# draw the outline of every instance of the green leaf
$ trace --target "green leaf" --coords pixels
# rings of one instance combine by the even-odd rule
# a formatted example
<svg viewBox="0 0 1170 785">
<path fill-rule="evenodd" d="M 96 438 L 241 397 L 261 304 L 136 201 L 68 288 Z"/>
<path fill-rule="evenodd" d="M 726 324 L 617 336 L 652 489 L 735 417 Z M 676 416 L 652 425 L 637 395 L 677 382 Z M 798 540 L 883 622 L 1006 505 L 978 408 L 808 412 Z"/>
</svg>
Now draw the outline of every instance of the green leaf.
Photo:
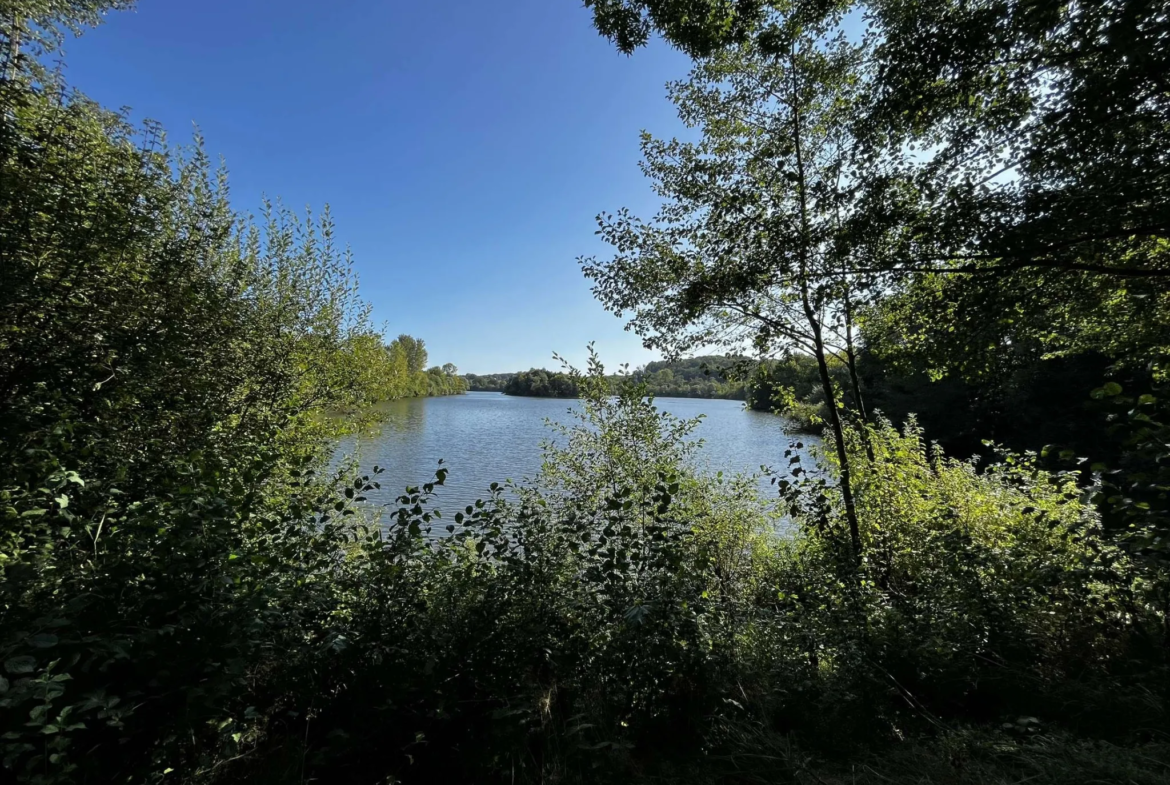
<svg viewBox="0 0 1170 785">
<path fill-rule="evenodd" d="M 8 673 L 16 675 L 32 673 L 36 668 L 36 661 L 33 657 L 26 655 L 22 655 L 7 659 L 4 664 Z"/>
<path fill-rule="evenodd" d="M 37 648 L 50 648 L 58 644 L 59 640 L 57 635 L 50 633 L 39 633 L 32 636 L 28 639 L 31 645 Z"/>
</svg>

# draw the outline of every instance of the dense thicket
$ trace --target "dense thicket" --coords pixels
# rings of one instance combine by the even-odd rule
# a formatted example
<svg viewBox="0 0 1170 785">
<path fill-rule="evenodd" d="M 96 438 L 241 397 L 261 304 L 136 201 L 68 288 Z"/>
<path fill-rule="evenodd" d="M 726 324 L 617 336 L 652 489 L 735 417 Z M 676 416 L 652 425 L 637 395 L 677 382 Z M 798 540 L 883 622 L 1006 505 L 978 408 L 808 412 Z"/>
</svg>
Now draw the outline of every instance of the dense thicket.
<svg viewBox="0 0 1170 785">
<path fill-rule="evenodd" d="M 645 140 L 648 173 L 674 201 L 653 223 L 622 214 L 600 217 L 603 231 L 620 252 L 612 262 L 585 264 L 610 308 L 635 312 L 635 325 L 656 342 L 719 335 L 751 323 L 763 347 L 791 340 L 790 323 L 773 312 L 800 295 L 788 258 L 768 250 L 786 230 L 814 251 L 807 260 L 836 267 L 818 272 L 812 317 L 846 327 L 841 357 L 849 370 L 857 414 L 867 416 L 858 362 L 862 342 L 890 388 L 918 387 L 921 403 L 886 394 L 884 403 L 897 411 L 935 405 L 948 389 L 910 381 L 947 376 L 970 393 L 939 436 L 965 431 L 963 449 L 982 423 L 1001 421 L 990 435 L 1040 450 L 1032 438 L 1062 437 L 1057 450 L 1110 466 L 1104 500 L 1122 508 L 1125 525 L 1160 527 L 1159 516 L 1139 511 L 1164 499 L 1166 478 L 1159 461 L 1168 306 L 1167 243 L 1170 197 L 1163 177 L 1169 125 L 1164 78 L 1170 35 L 1159 3 L 1110 1 L 1089 7 L 1059 2 L 822 3 L 793 0 L 738 4 L 627 0 L 591 4 L 599 30 L 628 52 L 655 30 L 697 57 L 692 78 L 673 91 L 683 119 L 704 131 L 701 144 Z M 1044 391 L 1026 380 L 1061 371 L 1056 360 L 1105 371 L 1073 382 L 1082 394 L 1115 399 L 1113 425 L 1078 416 L 1078 426 L 1036 430 L 1016 440 L 994 404 Z M 1115 463 L 1099 437 L 1110 428 L 1132 449 Z M 839 121 L 831 128 L 818 125 L 819 107 L 829 99 Z M 853 348 L 848 340 L 851 320 L 865 335 Z M 847 29 L 859 18 L 869 23 L 861 37 Z M 833 401 L 835 384 L 823 377 L 824 400 Z M 779 204 L 794 218 L 778 227 Z"/>
<path fill-rule="evenodd" d="M 575 381 L 569 374 L 561 372 L 553 372 L 543 369 L 531 369 L 530 371 L 516 373 L 509 378 L 503 388 L 503 392 L 508 395 L 542 397 L 567 398 L 575 398 L 578 394 L 578 389 Z"/>
<path fill-rule="evenodd" d="M 300 220 L 282 208 L 266 205 L 258 223 L 239 216 L 229 206 L 226 174 L 212 171 L 202 148 L 172 149 L 153 125 L 140 129 L 69 90 L 30 59 L 54 41 L 55 26 L 91 23 L 108 4 L 16 3 L 2 9 L 4 72 L 0 87 L 0 610 L 0 701 L 3 729 L 0 754 L 7 775 L 39 781 L 139 781 L 196 761 L 240 733 L 235 721 L 249 711 L 244 694 L 273 650 L 316 636 L 284 603 L 300 592 L 308 576 L 338 557 L 329 522 L 347 496 L 328 479 L 316 479 L 333 437 L 360 425 L 366 406 L 384 398 L 461 389 L 455 371 L 428 373 L 399 356 L 408 336 L 385 347 L 357 293 L 349 256 L 336 246 L 329 216 Z"/>
<path fill-rule="evenodd" d="M 581 261 L 598 297 L 652 344 L 674 353 L 717 342 L 820 365 L 818 402 L 835 445 L 839 489 L 851 531 L 839 535 L 863 562 L 876 558 L 865 538 L 864 476 L 880 457 L 881 440 L 864 436 L 879 411 L 901 419 L 920 411 L 927 438 L 998 463 L 993 440 L 1040 453 L 1049 465 L 1075 466 L 1083 492 L 1138 573 L 1165 598 L 1170 505 L 1165 380 L 1170 318 L 1170 202 L 1165 169 L 1170 139 L 1165 71 L 1170 59 L 1170 31 L 1162 3 L 964 2 L 806 2 L 795 0 L 743 3 L 620 0 L 590 3 L 598 30 L 629 53 L 657 31 L 696 60 L 690 78 L 670 88 L 682 120 L 699 131 L 685 142 L 643 136 L 644 169 L 665 206 L 649 220 L 624 211 L 598 216 L 600 232 L 615 250 L 611 259 Z M 845 447 L 853 430 L 860 433 L 858 453 Z"/>
<path fill-rule="evenodd" d="M 644 382 L 653 395 L 660 397 L 717 398 L 744 399 L 744 385 L 740 382 L 732 381 L 736 371 L 744 364 L 744 358 L 719 356 L 699 356 L 684 359 L 653 361 L 631 373 L 633 380 Z"/>
<path fill-rule="evenodd" d="M 503 392 L 507 382 L 516 374 L 512 373 L 501 373 L 499 374 L 485 374 L 481 375 L 473 374 L 466 374 L 464 377 L 470 391 Z"/>
</svg>

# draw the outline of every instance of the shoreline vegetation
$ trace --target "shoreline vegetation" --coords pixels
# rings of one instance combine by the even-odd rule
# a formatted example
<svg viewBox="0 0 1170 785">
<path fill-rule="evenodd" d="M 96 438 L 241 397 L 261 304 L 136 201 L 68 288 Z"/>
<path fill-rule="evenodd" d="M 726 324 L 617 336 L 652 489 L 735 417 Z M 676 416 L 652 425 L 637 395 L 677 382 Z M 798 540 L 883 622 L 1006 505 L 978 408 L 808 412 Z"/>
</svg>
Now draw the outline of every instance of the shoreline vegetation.
<svg viewBox="0 0 1170 785">
<path fill-rule="evenodd" d="M 392 400 L 405 398 L 455 395 L 465 393 L 468 388 L 465 378 L 459 375 L 456 367 L 452 363 L 427 368 L 428 354 L 423 339 L 401 334 L 383 348 L 386 356 L 381 368 L 377 368 L 380 400 Z"/>
<path fill-rule="evenodd" d="M 655 364 L 615 380 L 591 349 L 586 368 L 464 379 L 453 366 L 430 367 L 422 340 L 377 331 L 331 222 L 266 203 L 257 219 L 238 213 L 200 138 L 189 148 L 168 147 L 157 124 L 136 125 L 71 89 L 51 63 L 62 41 L 133 5 L 129 0 L 4 0 L 0 39 L 0 780 L 24 785 L 400 783 L 775 785 L 1160 785 L 1170 779 L 1170 101 L 1170 33 L 1158 2 L 585 0 L 597 31 L 627 55 L 659 36 L 691 58 L 691 72 L 667 87 L 690 139 L 642 138 L 642 170 L 662 209 L 642 218 L 623 208 L 598 215 L 598 234 L 613 254 L 579 261 L 598 301 L 665 357 L 710 350 L 765 359 L 728 374 L 754 402 L 786 413 L 813 406 L 825 437 L 813 468 L 793 441 L 766 499 L 753 478 L 709 476 L 692 467 L 695 422 L 656 409 L 652 390 L 734 393 L 696 360 Z M 578 396 L 567 422 L 553 423 L 540 474 L 521 485 L 495 484 L 459 511 L 439 505 L 448 467 L 376 512 L 367 501 L 384 473 L 329 463 L 338 439 L 371 426 L 381 399 L 476 390 L 481 383 L 525 393 Z"/>
<path fill-rule="evenodd" d="M 428 356 L 424 340 L 403 334 L 384 346 L 385 358 L 378 356 L 376 361 L 369 361 L 367 368 L 377 375 L 369 381 L 369 391 L 363 399 L 339 405 L 326 411 L 330 419 L 343 424 L 344 431 L 359 430 L 372 422 L 377 416 L 371 407 L 389 401 L 415 398 L 436 397 L 465 394 L 468 390 L 467 380 L 459 375 L 456 367 L 449 363 L 424 369 Z"/>
</svg>

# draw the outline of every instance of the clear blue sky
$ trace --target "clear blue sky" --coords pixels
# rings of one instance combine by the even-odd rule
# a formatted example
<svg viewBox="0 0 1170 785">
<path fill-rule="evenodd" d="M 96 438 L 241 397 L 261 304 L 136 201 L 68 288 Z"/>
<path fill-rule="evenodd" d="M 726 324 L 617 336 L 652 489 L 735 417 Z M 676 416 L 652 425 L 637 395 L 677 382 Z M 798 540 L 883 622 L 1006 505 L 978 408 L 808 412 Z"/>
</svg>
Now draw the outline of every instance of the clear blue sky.
<svg viewBox="0 0 1170 785">
<path fill-rule="evenodd" d="M 579 0 L 432 0 L 423 3 L 380 0 L 139 0 L 138 10 L 111 15 L 104 25 L 65 46 L 69 82 L 109 107 L 130 106 L 132 118 L 160 120 L 176 142 L 186 142 L 197 123 L 211 153 L 226 158 L 236 208 L 253 211 L 264 193 L 294 207 L 331 205 L 340 238 L 353 248 L 364 294 L 391 335 L 404 331 L 425 339 L 433 362 L 455 362 L 463 372 L 484 373 L 553 366 L 552 351 L 579 362 L 587 342 L 594 339 L 607 365 L 656 359 L 622 323 L 593 300 L 575 258 L 607 250 L 593 235 L 595 213 L 624 206 L 644 214 L 652 212 L 655 199 L 637 167 L 639 130 L 670 136 L 683 131 L 665 94 L 665 81 L 686 76 L 685 57 L 659 43 L 627 59 L 596 34 Z"/>
</svg>

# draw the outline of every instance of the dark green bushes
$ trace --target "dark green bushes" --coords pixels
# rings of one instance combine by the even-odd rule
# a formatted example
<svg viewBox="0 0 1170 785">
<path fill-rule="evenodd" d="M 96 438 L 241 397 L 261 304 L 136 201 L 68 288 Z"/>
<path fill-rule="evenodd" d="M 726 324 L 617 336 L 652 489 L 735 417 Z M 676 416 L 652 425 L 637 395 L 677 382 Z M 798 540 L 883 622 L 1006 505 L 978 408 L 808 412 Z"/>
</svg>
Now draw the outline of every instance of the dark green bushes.
<svg viewBox="0 0 1170 785">
<path fill-rule="evenodd" d="M 691 358 L 650 362 L 632 374 L 636 380 L 645 382 L 649 390 L 657 397 L 720 398 L 741 400 L 745 397 L 744 384 L 729 378 L 741 365 L 750 364 L 748 358 L 728 356 L 701 356 Z"/>
<path fill-rule="evenodd" d="M 746 387 L 748 406 L 753 409 L 781 414 L 793 421 L 799 430 L 809 433 L 819 433 L 826 422 L 827 412 L 817 364 L 811 355 L 794 353 L 781 359 L 761 362 L 754 370 Z M 857 408 L 850 389 L 848 371 L 840 361 L 830 358 L 829 367 L 832 379 L 842 397 L 853 408 Z"/>
<path fill-rule="evenodd" d="M 333 608 L 314 585 L 335 571 L 349 541 L 339 527 L 356 489 L 318 474 L 337 435 L 361 425 L 360 419 L 325 416 L 332 411 L 360 412 L 392 391 L 396 378 L 380 336 L 371 329 L 345 254 L 335 248 L 329 218 L 302 224 L 282 209 L 267 210 L 259 226 L 239 217 L 228 207 L 225 177 L 210 172 L 203 151 L 170 151 L 156 128 L 141 132 L 51 80 L 38 82 L 31 68 L 5 72 L 0 117 L 0 679 L 0 758 L 7 776 L 29 781 L 140 781 L 208 770 L 254 742 L 265 694 L 285 695 L 321 662 L 312 652 L 338 644 L 319 608 Z M 270 690 L 265 674 L 283 662 L 279 689 Z"/>
<path fill-rule="evenodd" d="M 508 395 L 563 398 L 576 398 L 578 393 L 573 379 L 565 373 L 550 372 L 544 369 L 533 369 L 529 371 L 516 373 L 503 384 L 503 392 Z"/>
<path fill-rule="evenodd" d="M 968 464 L 930 455 L 915 430 L 874 429 L 869 435 L 875 458 L 856 476 L 866 558 L 855 571 L 833 486 L 814 480 L 785 489 L 799 532 L 782 537 L 747 484 L 721 483 L 686 470 L 685 424 L 659 415 L 634 387 L 614 399 L 600 371 L 580 380 L 584 423 L 564 429 L 567 440 L 550 452 L 540 488 L 519 488 L 517 502 L 497 497 L 450 518 L 429 513 L 423 493 L 406 497 L 384 534 L 360 535 L 330 583 L 329 637 L 345 646 L 319 652 L 318 681 L 286 690 L 280 705 L 311 722 L 271 714 L 259 753 L 233 765 L 257 777 L 274 763 L 274 746 L 292 744 L 307 756 L 307 772 L 326 780 L 377 781 L 389 772 L 405 781 L 603 781 L 675 771 L 735 773 L 765 753 L 773 757 L 769 782 L 797 776 L 813 757 L 866 759 L 867 750 L 895 748 L 937 764 L 934 744 L 977 758 L 995 744 L 1017 756 L 1007 768 L 1054 770 L 1044 744 L 1078 749 L 1077 733 L 1122 744 L 1158 735 L 1165 726 L 1156 583 L 1101 533 L 1097 517 L 1068 478 L 1052 477 L 1014 456 L 981 474 Z M 1143 776 L 1152 781 L 1161 764 L 1146 762 Z"/>
</svg>

